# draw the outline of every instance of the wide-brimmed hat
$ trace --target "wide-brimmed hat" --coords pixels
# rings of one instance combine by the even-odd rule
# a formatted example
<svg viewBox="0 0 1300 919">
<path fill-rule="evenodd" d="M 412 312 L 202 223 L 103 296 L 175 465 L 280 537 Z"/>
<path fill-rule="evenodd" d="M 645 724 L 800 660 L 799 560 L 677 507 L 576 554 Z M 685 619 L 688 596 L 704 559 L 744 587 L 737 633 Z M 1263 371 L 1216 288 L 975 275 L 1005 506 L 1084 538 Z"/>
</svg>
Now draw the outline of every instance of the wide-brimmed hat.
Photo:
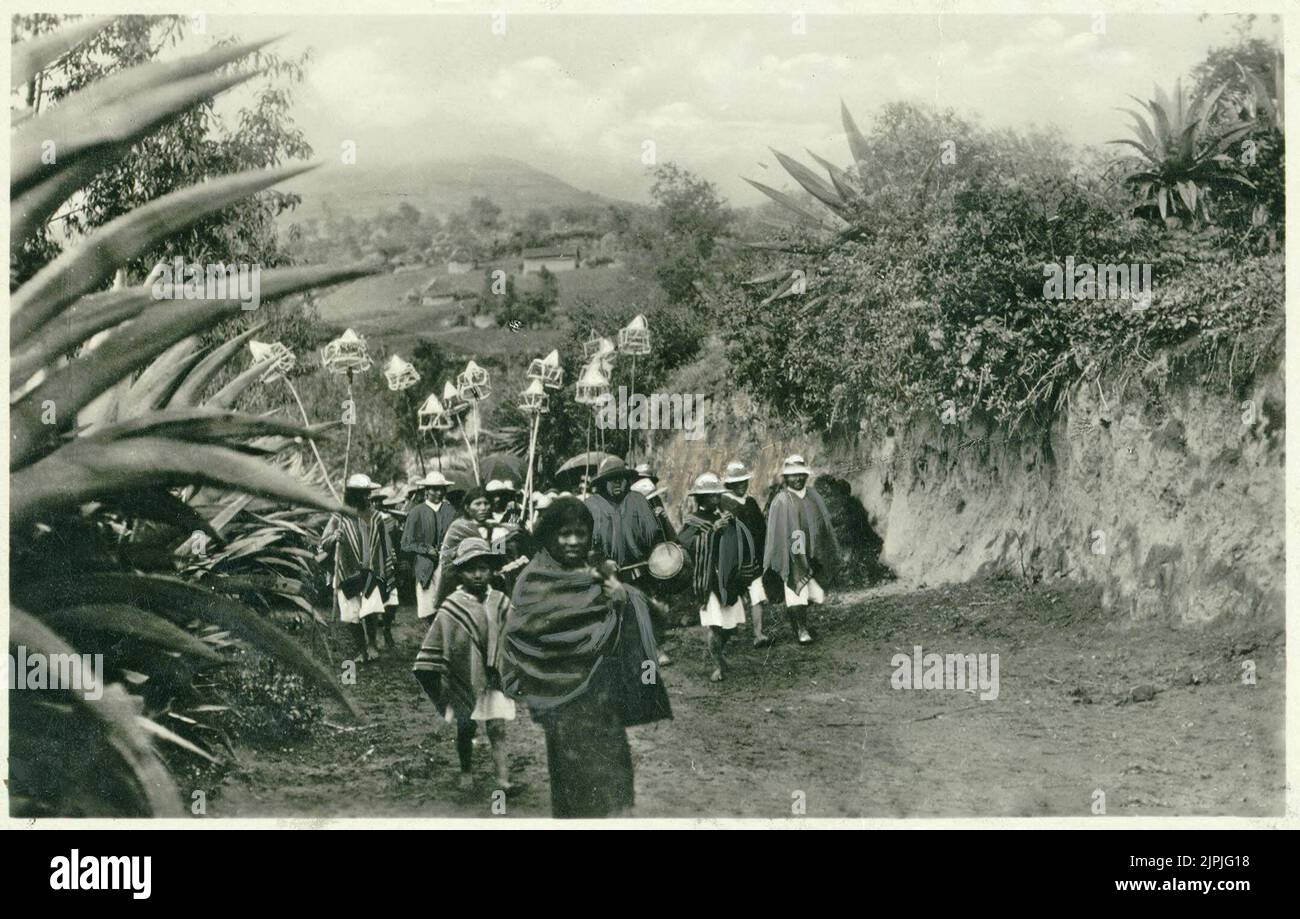
<svg viewBox="0 0 1300 919">
<path fill-rule="evenodd" d="M 413 483 L 415 488 L 424 488 L 439 487 L 448 488 L 454 484 L 444 477 L 440 471 L 431 471 L 422 478 L 417 480 Z"/>
<path fill-rule="evenodd" d="M 659 477 L 653 473 L 652 468 L 648 462 L 638 463 L 635 469 L 636 475 L 642 478 L 648 479 L 653 483 L 658 483 Z"/>
<path fill-rule="evenodd" d="M 690 495 L 721 494 L 726 491 L 717 475 L 710 472 L 706 472 L 697 477 L 689 492 Z"/>
<path fill-rule="evenodd" d="M 363 473 L 355 473 L 346 480 L 345 489 L 350 490 L 363 490 L 368 491 L 376 486 L 369 476 Z"/>
<path fill-rule="evenodd" d="M 597 474 L 591 480 L 592 486 L 616 478 L 635 479 L 638 473 L 627 467 L 623 460 L 616 457 L 609 457 L 600 464 Z"/>
<path fill-rule="evenodd" d="M 793 454 L 786 457 L 781 470 L 781 475 L 813 475 L 812 471 L 807 465 L 802 455 L 797 454 Z"/>
<path fill-rule="evenodd" d="M 453 565 L 457 567 L 462 566 L 475 559 L 485 557 L 494 564 L 498 564 L 504 560 L 501 554 L 494 552 L 486 540 L 475 537 L 468 537 L 460 542 L 456 549 L 453 560 Z"/>
<path fill-rule="evenodd" d="M 519 494 L 518 490 L 514 488 L 512 480 L 508 479 L 495 479 L 488 482 L 484 490 L 490 494 L 505 492 L 512 494 Z"/>
<path fill-rule="evenodd" d="M 636 492 L 642 495 L 648 500 L 661 496 L 666 493 L 666 489 L 656 486 L 654 479 L 648 478 L 642 478 L 631 484 L 631 491 Z"/>
<path fill-rule="evenodd" d="M 728 463 L 725 468 L 722 480 L 724 484 L 736 483 L 752 479 L 752 472 L 748 465 L 742 461 L 737 460 Z"/>
</svg>

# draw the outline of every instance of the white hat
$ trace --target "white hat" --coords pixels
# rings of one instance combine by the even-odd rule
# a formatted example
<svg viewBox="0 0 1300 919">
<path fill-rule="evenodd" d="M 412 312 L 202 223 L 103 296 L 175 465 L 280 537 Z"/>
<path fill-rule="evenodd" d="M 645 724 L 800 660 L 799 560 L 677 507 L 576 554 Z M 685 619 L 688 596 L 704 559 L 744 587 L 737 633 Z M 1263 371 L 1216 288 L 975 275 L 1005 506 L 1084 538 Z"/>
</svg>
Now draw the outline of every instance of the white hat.
<svg viewBox="0 0 1300 919">
<path fill-rule="evenodd" d="M 657 483 L 659 479 L 653 472 L 652 468 L 648 462 L 637 463 L 634 471 L 637 475 Z"/>
<path fill-rule="evenodd" d="M 642 478 L 631 484 L 631 490 L 642 495 L 648 500 L 663 495 L 667 489 L 657 487 L 655 481 L 649 478 Z"/>
<path fill-rule="evenodd" d="M 706 494 L 721 494 L 725 492 L 722 484 L 717 475 L 709 471 L 698 476 L 690 490 L 689 494 L 693 495 Z"/>
<path fill-rule="evenodd" d="M 745 481 L 752 479 L 752 473 L 749 467 L 742 461 L 737 460 L 728 463 L 725 468 L 722 481 L 727 484 Z"/>
<path fill-rule="evenodd" d="M 792 454 L 785 458 L 781 472 L 782 476 L 791 475 L 812 475 L 812 471 L 806 464 L 802 455 L 796 454 Z"/>
<path fill-rule="evenodd" d="M 503 479 L 501 480 L 492 480 L 487 483 L 485 490 L 489 494 L 497 492 L 503 492 L 517 493 L 513 485 L 513 481 L 509 479 Z"/>
<path fill-rule="evenodd" d="M 375 483 L 366 474 L 360 473 L 355 473 L 348 478 L 345 485 L 345 489 L 368 490 L 375 487 Z"/>
<path fill-rule="evenodd" d="M 413 484 L 418 488 L 439 487 L 449 488 L 453 483 L 444 477 L 441 472 L 435 470 L 425 475 L 422 479 L 418 480 Z"/>
</svg>

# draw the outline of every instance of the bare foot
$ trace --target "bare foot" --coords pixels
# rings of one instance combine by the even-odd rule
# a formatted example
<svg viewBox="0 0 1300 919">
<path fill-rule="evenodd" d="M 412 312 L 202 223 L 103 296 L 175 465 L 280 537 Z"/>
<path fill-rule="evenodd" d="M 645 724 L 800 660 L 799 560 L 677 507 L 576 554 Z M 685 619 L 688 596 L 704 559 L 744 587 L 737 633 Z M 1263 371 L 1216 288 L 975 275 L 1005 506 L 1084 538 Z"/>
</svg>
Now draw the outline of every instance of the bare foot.
<svg viewBox="0 0 1300 919">
<path fill-rule="evenodd" d="M 759 632 L 753 639 L 753 648 L 766 648 L 772 644 L 772 638 Z"/>
<path fill-rule="evenodd" d="M 719 668 L 714 670 L 710 677 L 710 681 L 715 683 L 722 682 L 724 678 L 723 672 L 721 668 Z"/>
<path fill-rule="evenodd" d="M 657 662 L 660 667 L 671 665 L 671 658 L 662 650 L 658 652 Z"/>
<path fill-rule="evenodd" d="M 813 638 L 806 629 L 800 629 L 798 640 L 800 644 L 805 645 L 813 643 Z"/>
</svg>

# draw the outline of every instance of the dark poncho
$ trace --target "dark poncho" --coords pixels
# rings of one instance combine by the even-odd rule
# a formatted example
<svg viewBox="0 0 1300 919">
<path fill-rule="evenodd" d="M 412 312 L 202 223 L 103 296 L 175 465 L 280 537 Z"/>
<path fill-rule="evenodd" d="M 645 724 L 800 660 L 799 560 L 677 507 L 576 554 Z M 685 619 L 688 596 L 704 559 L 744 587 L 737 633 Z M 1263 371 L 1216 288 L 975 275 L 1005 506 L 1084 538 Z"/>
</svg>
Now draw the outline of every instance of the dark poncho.
<svg viewBox="0 0 1300 919">
<path fill-rule="evenodd" d="M 646 499 L 638 493 L 628 492 L 617 504 L 601 494 L 590 495 L 584 501 L 593 518 L 593 544 L 605 557 L 623 567 L 645 561 L 656 544 L 665 540 L 659 522 Z"/>
<path fill-rule="evenodd" d="M 751 534 L 746 526 L 736 518 L 716 532 L 711 529 L 717 518 L 707 519 L 693 514 L 687 516 L 678 539 L 689 555 L 693 565 L 693 590 L 696 600 L 706 602 L 710 593 L 716 593 L 724 606 L 729 606 L 737 600 L 740 592 L 760 571 Z"/>
<path fill-rule="evenodd" d="M 525 702 L 535 716 L 546 717 L 582 697 L 603 681 L 611 687 L 624 726 L 672 717 L 667 696 L 658 673 L 649 683 L 642 679 L 648 667 L 656 667 L 657 652 L 647 599 L 639 590 L 627 585 L 628 603 L 620 609 L 608 602 L 589 568 L 566 569 L 558 564 L 547 549 L 539 550 L 515 583 L 512 608 L 503 636 L 505 692 Z"/>
<path fill-rule="evenodd" d="M 768 507 L 764 566 L 778 575 L 782 582 L 798 593 L 814 575 L 814 565 L 827 578 L 832 577 L 839 562 L 839 549 L 829 512 L 823 500 L 810 483 L 802 499 L 788 488 L 782 488 Z M 802 553 L 793 552 L 795 533 L 801 533 Z"/>
</svg>

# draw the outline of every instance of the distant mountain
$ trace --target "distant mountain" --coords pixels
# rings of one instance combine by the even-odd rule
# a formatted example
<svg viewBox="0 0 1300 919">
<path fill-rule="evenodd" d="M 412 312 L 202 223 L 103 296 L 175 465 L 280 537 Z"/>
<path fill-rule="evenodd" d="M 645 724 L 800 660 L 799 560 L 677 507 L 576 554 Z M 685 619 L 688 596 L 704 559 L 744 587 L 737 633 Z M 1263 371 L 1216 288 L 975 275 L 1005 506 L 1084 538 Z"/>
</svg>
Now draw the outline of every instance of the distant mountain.
<svg viewBox="0 0 1300 919">
<path fill-rule="evenodd" d="M 304 199 L 296 210 L 282 218 L 290 223 L 323 217 L 327 205 L 336 216 L 349 213 L 358 218 L 394 210 L 404 200 L 423 213 L 435 212 L 443 217 L 466 208 L 472 196 L 487 196 L 501 207 L 508 217 L 535 207 L 545 209 L 567 206 L 602 206 L 628 203 L 581 190 L 547 173 L 510 157 L 490 156 L 464 160 L 431 160 L 427 162 L 369 167 L 359 164 L 326 166 L 283 185 L 284 190 L 298 192 Z"/>
</svg>

